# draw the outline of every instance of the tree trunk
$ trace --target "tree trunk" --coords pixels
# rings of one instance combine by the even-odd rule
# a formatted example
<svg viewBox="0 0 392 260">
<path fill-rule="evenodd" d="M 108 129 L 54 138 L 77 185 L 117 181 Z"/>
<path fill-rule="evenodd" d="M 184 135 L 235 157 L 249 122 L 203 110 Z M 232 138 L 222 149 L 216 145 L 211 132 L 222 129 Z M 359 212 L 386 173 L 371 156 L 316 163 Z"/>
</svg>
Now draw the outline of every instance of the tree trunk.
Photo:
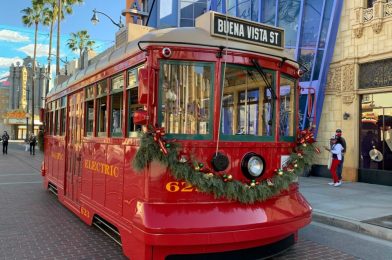
<svg viewBox="0 0 392 260">
<path fill-rule="evenodd" d="M 31 104 L 32 104 L 31 116 L 32 114 L 31 128 L 31 132 L 34 133 L 34 118 L 35 110 L 34 112 L 35 105 L 34 107 L 35 89 L 35 79 L 36 61 L 36 52 L 37 44 L 38 28 L 38 24 L 36 21 L 35 25 L 35 29 L 34 48 L 33 58 L 32 71 L 32 78 L 31 91 L 32 95 L 31 96 L 32 100 Z"/>
<path fill-rule="evenodd" d="M 45 99 L 49 90 L 49 86 L 51 75 L 51 61 L 52 41 L 53 31 L 54 21 L 54 17 L 52 17 L 52 20 L 50 28 L 50 39 L 49 44 L 48 61 L 48 67 L 47 72 L 48 76 L 46 84 L 45 93 Z"/>
<path fill-rule="evenodd" d="M 60 75 L 60 29 L 62 8 L 61 3 L 62 5 L 62 0 L 58 0 L 58 15 L 57 22 L 58 20 L 57 36 L 57 40 L 56 57 L 56 74 L 57 76 Z"/>
</svg>

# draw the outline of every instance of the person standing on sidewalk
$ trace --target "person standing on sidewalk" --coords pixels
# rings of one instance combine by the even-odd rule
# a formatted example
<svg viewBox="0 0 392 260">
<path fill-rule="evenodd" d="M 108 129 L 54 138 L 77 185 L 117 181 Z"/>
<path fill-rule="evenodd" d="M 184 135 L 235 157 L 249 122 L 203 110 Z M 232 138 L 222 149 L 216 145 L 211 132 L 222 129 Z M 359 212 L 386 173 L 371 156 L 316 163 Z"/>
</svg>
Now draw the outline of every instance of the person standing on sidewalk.
<svg viewBox="0 0 392 260">
<path fill-rule="evenodd" d="M 341 139 L 339 136 L 335 136 L 335 138 L 331 139 L 332 145 L 332 147 L 330 148 L 326 146 L 325 147 L 326 150 L 331 152 L 332 154 L 332 162 L 330 171 L 332 175 L 333 180 L 334 181 L 327 184 L 337 187 L 341 185 L 341 180 L 340 182 L 337 173 L 337 168 L 340 163 L 342 159 L 342 155 L 343 147 Z"/>
<path fill-rule="evenodd" d="M 9 136 L 7 132 L 8 131 L 4 131 L 4 132 L 1 139 L 3 144 L 2 143 L 3 147 L 3 154 L 8 154 L 8 144 Z"/>
<path fill-rule="evenodd" d="M 35 148 L 37 140 L 35 135 L 32 133 L 31 133 L 29 138 L 30 148 L 30 155 L 35 155 Z"/>
<path fill-rule="evenodd" d="M 335 131 L 336 136 L 340 138 L 341 142 L 342 147 L 343 145 L 342 158 L 337 168 L 337 173 L 340 184 L 342 181 L 342 175 L 344 160 L 344 158 L 346 150 L 346 142 L 344 138 L 342 136 L 342 130 L 340 129 L 336 129 L 336 133 Z"/>
</svg>

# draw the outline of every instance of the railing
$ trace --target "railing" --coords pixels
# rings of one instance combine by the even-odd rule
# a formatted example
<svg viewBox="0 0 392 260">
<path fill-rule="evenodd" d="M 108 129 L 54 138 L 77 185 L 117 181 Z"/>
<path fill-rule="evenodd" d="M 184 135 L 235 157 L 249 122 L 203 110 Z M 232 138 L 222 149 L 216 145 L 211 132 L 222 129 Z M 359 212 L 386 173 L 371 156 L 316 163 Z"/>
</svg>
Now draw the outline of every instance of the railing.
<svg viewBox="0 0 392 260">
<path fill-rule="evenodd" d="M 392 16 L 392 2 L 387 2 L 389 3 L 385 3 L 384 6 L 384 17 L 388 17 Z"/>
<path fill-rule="evenodd" d="M 374 16 L 373 14 L 373 10 L 375 9 L 371 8 L 366 8 L 368 9 L 364 9 L 363 12 L 363 22 L 368 22 L 372 20 Z"/>
</svg>

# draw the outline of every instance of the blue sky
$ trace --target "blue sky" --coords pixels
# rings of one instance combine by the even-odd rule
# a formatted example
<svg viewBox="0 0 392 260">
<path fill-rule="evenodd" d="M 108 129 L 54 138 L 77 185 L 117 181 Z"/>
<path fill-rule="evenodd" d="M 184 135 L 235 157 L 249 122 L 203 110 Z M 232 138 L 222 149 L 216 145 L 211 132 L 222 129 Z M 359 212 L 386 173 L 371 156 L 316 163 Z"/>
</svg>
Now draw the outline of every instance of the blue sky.
<svg viewBox="0 0 392 260">
<path fill-rule="evenodd" d="M 87 30 L 92 38 L 96 43 L 96 51 L 99 52 L 114 44 L 115 33 L 119 29 L 114 25 L 104 15 L 99 15 L 100 22 L 96 25 L 93 25 L 90 20 L 92 16 L 92 11 L 94 8 L 109 15 L 116 22 L 118 22 L 122 12 L 125 8 L 125 0 L 85 0 L 83 5 L 75 5 L 73 14 L 66 17 L 61 24 L 61 54 L 62 58 L 66 57 L 70 60 L 78 56 L 69 49 L 66 45 L 67 40 L 71 32 L 76 32 L 82 30 Z M 21 20 L 22 15 L 21 10 L 27 7 L 31 6 L 31 0 L 1 0 L 0 29 L 0 80 L 8 74 L 10 64 L 21 60 L 29 55 L 33 57 L 34 35 L 34 27 L 29 28 L 24 26 Z M 40 64 L 47 64 L 47 56 L 49 44 L 49 27 L 45 27 L 40 24 L 39 29 L 37 59 Z M 53 49 L 54 51 L 56 38 L 54 35 Z M 56 58 L 52 58 L 53 66 Z M 55 25 L 55 31 L 57 31 L 57 25 Z M 124 16 L 122 20 L 124 23 Z"/>
</svg>

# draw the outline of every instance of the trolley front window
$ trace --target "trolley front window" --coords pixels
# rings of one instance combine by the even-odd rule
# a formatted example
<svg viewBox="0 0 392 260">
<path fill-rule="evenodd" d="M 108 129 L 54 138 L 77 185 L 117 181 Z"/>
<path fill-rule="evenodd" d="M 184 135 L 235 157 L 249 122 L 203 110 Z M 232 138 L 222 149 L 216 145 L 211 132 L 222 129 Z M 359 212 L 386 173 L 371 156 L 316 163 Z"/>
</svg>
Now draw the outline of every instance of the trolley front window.
<svg viewBox="0 0 392 260">
<path fill-rule="evenodd" d="M 160 117 L 161 124 L 166 130 L 167 134 L 175 134 L 178 138 L 189 139 L 207 139 L 211 138 L 212 127 L 211 118 L 212 96 L 212 85 L 214 72 L 213 69 L 213 64 L 208 63 L 190 62 L 183 62 L 163 61 L 161 65 L 160 86 L 160 106 L 161 110 Z"/>
<path fill-rule="evenodd" d="M 271 98 L 271 92 L 266 83 L 255 68 L 250 67 L 231 65 L 227 65 L 224 73 L 225 77 L 223 81 L 223 95 L 221 117 L 221 127 L 222 139 L 231 140 L 273 140 L 273 113 L 275 100 Z M 274 75 L 272 71 L 265 71 L 266 75 L 272 86 L 275 86 L 273 81 Z"/>
</svg>

